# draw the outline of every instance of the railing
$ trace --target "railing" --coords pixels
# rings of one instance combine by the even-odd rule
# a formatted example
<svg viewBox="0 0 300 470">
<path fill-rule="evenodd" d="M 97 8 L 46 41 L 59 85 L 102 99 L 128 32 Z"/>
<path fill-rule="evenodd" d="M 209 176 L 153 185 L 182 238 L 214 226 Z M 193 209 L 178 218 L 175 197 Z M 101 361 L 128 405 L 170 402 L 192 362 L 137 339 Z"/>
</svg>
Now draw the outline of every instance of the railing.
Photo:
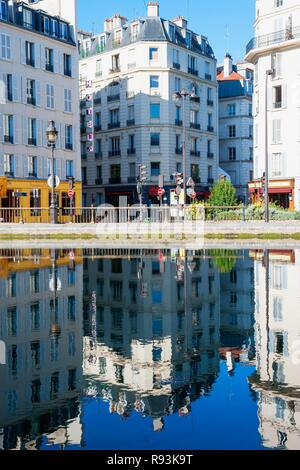
<svg viewBox="0 0 300 470">
<path fill-rule="evenodd" d="M 114 157 L 121 156 L 121 150 L 112 150 L 114 151 L 109 151 L 109 157 Z"/>
<path fill-rule="evenodd" d="M 178 119 L 175 119 L 175 125 L 178 126 L 182 126 L 183 125 L 183 121 Z"/>
<path fill-rule="evenodd" d="M 67 207 L 57 209 L 58 224 L 64 224 L 73 223 L 77 224 L 98 223 L 112 224 L 125 223 L 133 223 L 142 222 L 143 224 L 156 223 L 165 223 L 172 224 L 178 222 L 186 222 L 197 221 L 202 222 L 239 221 L 264 220 L 264 212 L 263 209 L 259 218 L 251 210 L 251 206 L 242 205 L 234 206 L 210 206 L 200 203 L 183 206 L 179 204 L 174 206 L 162 205 L 151 205 L 150 207 L 137 205 L 119 208 L 106 204 L 97 207 L 73 208 Z M 44 208 L 0 208 L 0 223 L 43 223 L 47 224 L 50 223 L 50 212 L 49 208 Z M 122 181 L 117 178 L 110 179 L 110 184 L 118 184 Z M 134 177 L 128 177 L 128 183 L 134 183 L 136 182 Z"/>
<path fill-rule="evenodd" d="M 95 133 L 96 132 L 100 132 L 102 130 L 102 126 L 100 125 L 95 125 L 94 128 Z"/>
<path fill-rule="evenodd" d="M 191 150 L 190 153 L 191 156 L 200 157 L 200 151 L 195 150 Z"/>
<path fill-rule="evenodd" d="M 127 120 L 127 127 L 130 127 L 135 125 L 135 119 L 131 119 Z"/>
<path fill-rule="evenodd" d="M 207 131 L 210 132 L 214 132 L 214 127 L 213 126 L 209 126 L 208 124 L 207 129 Z"/>
<path fill-rule="evenodd" d="M 212 100 L 207 99 L 207 106 L 213 106 L 214 105 L 214 101 Z"/>
<path fill-rule="evenodd" d="M 114 129 L 120 128 L 120 122 L 114 122 L 112 123 L 108 123 L 108 128 L 109 130 Z"/>
<path fill-rule="evenodd" d="M 200 130 L 201 127 L 200 124 L 191 122 L 190 125 L 190 127 L 191 129 Z"/>
<path fill-rule="evenodd" d="M 101 98 L 98 98 L 94 99 L 94 105 L 100 105 L 101 103 Z"/>
<path fill-rule="evenodd" d="M 101 153 L 103 152 L 96 152 L 95 155 L 95 159 L 101 159 L 103 154 Z"/>
<path fill-rule="evenodd" d="M 272 45 L 291 40 L 300 38 L 300 26 L 292 28 L 286 28 L 285 30 L 281 30 L 270 34 L 260 36 L 251 39 L 246 47 L 246 54 L 247 54 L 254 49 L 267 47 Z"/>
<path fill-rule="evenodd" d="M 179 63 L 173 62 L 173 68 L 179 70 L 180 70 L 181 67 Z"/>
<path fill-rule="evenodd" d="M 53 64 L 49 63 L 46 63 L 45 67 L 46 71 L 53 72 L 54 72 L 54 68 Z"/>
<path fill-rule="evenodd" d="M 129 148 L 131 149 L 127 149 L 127 155 L 135 155 L 136 153 L 136 149 L 134 148 Z"/>
<path fill-rule="evenodd" d="M 200 103 L 200 97 L 198 96 L 191 96 L 190 100 L 193 102 L 198 103 Z"/>
<path fill-rule="evenodd" d="M 115 101 L 119 101 L 120 99 L 120 94 L 114 94 L 116 95 L 111 95 L 107 97 L 107 101 L 110 102 Z"/>
<path fill-rule="evenodd" d="M 183 149 L 181 148 L 175 148 L 175 154 L 178 155 L 182 155 L 183 153 Z"/>
<path fill-rule="evenodd" d="M 212 79 L 212 75 L 207 73 L 205 73 L 205 79 L 209 81 L 213 80 Z"/>
<path fill-rule="evenodd" d="M 188 69 L 188 73 L 194 75 L 194 76 L 198 76 L 199 74 L 198 70 L 196 70 L 192 68 L 189 67 Z"/>
</svg>

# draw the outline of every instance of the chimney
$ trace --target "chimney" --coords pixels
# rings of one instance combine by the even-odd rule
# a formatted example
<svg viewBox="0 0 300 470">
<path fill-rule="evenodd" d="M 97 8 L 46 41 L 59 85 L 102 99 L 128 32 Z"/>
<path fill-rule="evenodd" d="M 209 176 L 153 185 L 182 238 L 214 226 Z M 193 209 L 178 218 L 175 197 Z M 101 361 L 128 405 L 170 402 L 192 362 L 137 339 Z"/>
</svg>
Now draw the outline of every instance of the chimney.
<svg viewBox="0 0 300 470">
<path fill-rule="evenodd" d="M 175 18 L 172 22 L 177 25 L 177 26 L 182 28 L 185 29 L 187 28 L 187 24 L 188 24 L 187 20 L 182 16 L 179 16 Z"/>
<path fill-rule="evenodd" d="M 233 70 L 233 66 L 232 59 L 231 55 L 228 52 L 225 56 L 224 61 L 224 77 L 226 77 L 230 76 Z"/>
<path fill-rule="evenodd" d="M 159 15 L 159 3 L 157 2 L 148 2 L 148 17 L 158 17 Z"/>
<path fill-rule="evenodd" d="M 112 30 L 112 26 L 113 22 L 112 19 L 108 18 L 104 21 L 104 32 L 108 32 Z"/>
<path fill-rule="evenodd" d="M 112 19 L 113 29 L 119 28 L 121 27 L 128 22 L 127 18 L 124 17 L 119 14 L 115 14 Z"/>
</svg>

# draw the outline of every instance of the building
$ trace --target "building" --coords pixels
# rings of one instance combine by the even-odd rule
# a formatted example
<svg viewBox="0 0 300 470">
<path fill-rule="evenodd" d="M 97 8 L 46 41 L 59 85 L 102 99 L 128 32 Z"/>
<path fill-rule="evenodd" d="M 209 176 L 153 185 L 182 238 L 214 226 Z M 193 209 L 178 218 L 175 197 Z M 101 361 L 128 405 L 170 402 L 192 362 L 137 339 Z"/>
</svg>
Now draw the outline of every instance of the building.
<svg viewBox="0 0 300 470">
<path fill-rule="evenodd" d="M 233 65 L 232 59 L 230 55 L 226 54 L 223 66 L 218 67 L 218 73 L 217 78 L 219 86 L 219 151 L 220 165 L 229 175 L 232 183 L 235 187 L 237 192 L 237 197 L 244 202 L 248 202 L 248 184 L 253 178 L 253 121 L 252 110 L 253 88 L 253 65 L 241 62 Z"/>
<path fill-rule="evenodd" d="M 50 189 L 47 184 L 50 169 L 51 149 L 47 147 L 46 129 L 50 120 L 54 120 L 59 133 L 56 148 L 54 169 L 61 182 L 57 190 L 58 207 L 69 207 L 70 201 L 67 195 L 71 178 L 75 179 L 75 200 L 72 204 L 81 207 L 81 168 L 79 130 L 78 55 L 76 25 L 76 0 L 47 0 L 18 2 L 14 0 L 1 0 L 0 23 L 1 48 L 0 55 L 0 208 L 20 207 L 36 209 L 49 207 Z M 41 212 L 32 211 L 31 218 L 41 221 Z M 15 193 L 23 195 L 18 197 Z"/>
<path fill-rule="evenodd" d="M 47 435 L 49 444 L 60 443 L 80 442 L 80 424 L 78 418 L 81 412 L 78 400 L 82 387 L 82 356 L 83 346 L 82 323 L 82 260 L 80 251 L 35 249 L 31 250 L 4 250 L 0 251 L 0 340 L 5 350 L 4 356 L 0 362 L 0 449 L 13 449 L 38 448 L 41 443 L 39 439 L 43 434 L 49 432 L 49 428 L 44 426 L 46 421 L 51 422 L 51 434 Z"/>
<path fill-rule="evenodd" d="M 256 0 L 255 37 L 249 43 L 247 47 L 246 60 L 255 65 L 254 106 L 254 179 L 249 186 L 253 201 L 259 199 L 263 194 L 266 149 L 265 138 L 265 119 L 268 114 L 268 147 L 267 151 L 269 162 L 269 190 L 270 200 L 277 203 L 286 208 L 300 210 L 300 136 L 299 132 L 300 114 L 299 110 L 300 102 L 299 56 L 300 40 L 300 3 L 296 0 Z M 267 75 L 266 71 L 270 71 L 271 75 Z"/>
<path fill-rule="evenodd" d="M 299 317 L 295 314 L 299 309 L 299 297 L 297 280 L 299 276 L 300 265 L 299 250 L 271 250 L 263 252 L 257 251 L 250 252 L 250 256 L 254 260 L 255 280 L 255 330 L 257 361 L 257 372 L 249 378 L 250 385 L 257 395 L 258 403 L 259 430 L 265 447 L 289 450 L 299 450 L 300 446 L 300 377 L 299 373 L 300 363 L 299 347 L 300 329 Z"/>
<path fill-rule="evenodd" d="M 199 197 L 207 195 L 211 186 L 218 176 L 218 118 L 216 71 L 216 60 L 206 37 L 191 31 L 183 17 L 179 17 L 172 21 L 166 21 L 159 16 L 159 4 L 151 2 L 148 6 L 148 16 L 130 22 L 118 14 L 104 21 L 104 33 L 94 36 L 84 33 L 80 34 L 80 75 L 82 155 L 83 205 L 106 203 L 121 206 L 137 202 L 136 183 L 139 163 L 147 166 L 148 180 L 144 190 L 144 202 L 158 203 L 157 193 L 160 175 L 164 177 L 165 196 L 169 202 L 170 188 L 175 188 L 174 172 L 183 172 L 183 124 L 186 123 L 187 146 L 187 177 L 193 177 Z M 187 99 L 184 107 L 182 98 L 175 98 L 175 94 L 185 88 L 194 95 Z"/>
<path fill-rule="evenodd" d="M 170 250 L 97 250 L 85 250 L 84 277 L 84 356 L 83 368 L 86 395 L 94 394 L 96 390 L 109 404 L 111 412 L 127 418 L 134 411 L 152 418 L 154 432 L 162 429 L 164 416 L 178 412 L 181 416 L 191 413 L 191 403 L 210 390 L 219 372 L 220 320 L 220 304 L 219 297 L 220 281 L 218 272 L 211 260 L 204 260 L 202 252 L 177 253 L 171 257 Z M 184 268 L 186 255 L 188 263 Z"/>
</svg>

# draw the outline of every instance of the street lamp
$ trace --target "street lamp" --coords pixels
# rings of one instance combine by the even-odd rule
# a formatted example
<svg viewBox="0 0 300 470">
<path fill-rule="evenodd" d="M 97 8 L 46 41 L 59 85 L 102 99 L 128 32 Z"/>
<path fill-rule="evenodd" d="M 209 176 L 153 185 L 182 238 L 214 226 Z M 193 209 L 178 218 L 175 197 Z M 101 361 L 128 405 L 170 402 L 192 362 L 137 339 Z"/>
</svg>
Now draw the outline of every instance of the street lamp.
<svg viewBox="0 0 300 470">
<path fill-rule="evenodd" d="M 56 129 L 54 121 L 50 121 L 47 130 L 46 129 L 48 147 L 51 147 L 51 191 L 50 214 L 50 224 L 57 224 L 57 203 L 55 191 L 56 183 L 56 176 L 54 173 L 54 152 L 56 145 L 58 133 L 57 129 Z"/>
<path fill-rule="evenodd" d="M 186 160 L 186 101 L 189 96 L 189 98 L 193 98 L 196 96 L 194 92 L 189 92 L 188 90 L 184 89 L 180 92 L 176 92 L 174 95 L 174 99 L 182 99 L 183 101 L 183 132 L 182 137 L 183 143 L 182 148 L 183 146 L 183 179 L 184 201 L 184 206 L 186 203 L 186 193 L 187 181 Z"/>
<path fill-rule="evenodd" d="M 265 201 L 265 222 L 268 223 L 269 221 L 269 171 L 268 148 L 268 77 L 273 75 L 275 70 L 271 69 L 267 69 L 266 71 L 265 86 L 265 191 L 264 195 Z"/>
</svg>

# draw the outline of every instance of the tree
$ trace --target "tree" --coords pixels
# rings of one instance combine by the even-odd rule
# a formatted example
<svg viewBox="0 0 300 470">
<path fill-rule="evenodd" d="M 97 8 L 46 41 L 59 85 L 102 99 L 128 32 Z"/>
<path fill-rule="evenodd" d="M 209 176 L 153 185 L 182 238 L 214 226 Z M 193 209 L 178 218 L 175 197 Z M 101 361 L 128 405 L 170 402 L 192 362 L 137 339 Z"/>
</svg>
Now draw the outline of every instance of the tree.
<svg viewBox="0 0 300 470">
<path fill-rule="evenodd" d="M 210 197 L 208 201 L 209 205 L 214 206 L 234 206 L 239 205 L 236 196 L 236 190 L 229 180 L 220 180 L 214 184 Z"/>
</svg>

